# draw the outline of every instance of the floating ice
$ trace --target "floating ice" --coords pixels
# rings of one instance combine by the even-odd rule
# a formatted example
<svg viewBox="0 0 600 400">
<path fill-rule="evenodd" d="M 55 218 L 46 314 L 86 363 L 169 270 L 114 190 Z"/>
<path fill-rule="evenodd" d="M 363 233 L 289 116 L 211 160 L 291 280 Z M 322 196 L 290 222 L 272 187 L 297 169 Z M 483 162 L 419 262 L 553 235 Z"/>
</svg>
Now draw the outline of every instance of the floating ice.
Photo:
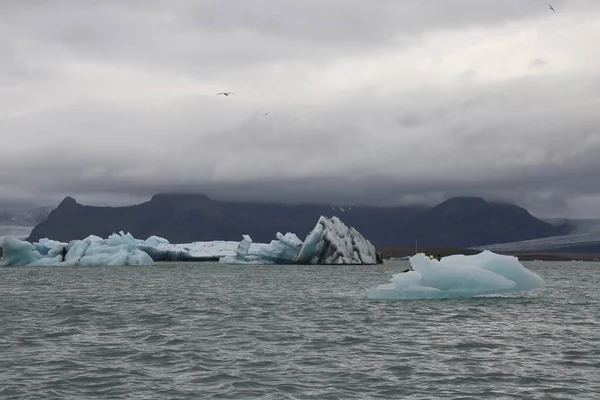
<svg viewBox="0 0 600 400">
<path fill-rule="evenodd" d="M 148 245 L 146 241 L 136 240 L 137 244 L 137 248 L 149 254 L 154 261 L 179 261 L 184 262 L 195 261 L 199 262 L 206 261 L 218 261 L 224 257 L 229 256 L 235 256 L 239 243 L 234 241 L 222 241 L 198 242 L 179 244 L 170 244 L 162 242 L 155 247 Z M 266 244 L 252 243 L 249 250 L 249 254 L 257 254 L 260 248 Z"/>
<path fill-rule="evenodd" d="M 2 265 L 7 266 L 11 265 L 18 266 L 22 266 L 30 264 L 40 260 L 43 256 L 31 243 L 10 237 L 5 237 L 3 244 L 3 252 Z"/>
<path fill-rule="evenodd" d="M 471 256 L 457 255 L 445 257 L 440 261 L 428 259 L 424 254 L 418 254 L 410 258 L 410 264 L 414 270 L 394 275 L 390 283 L 380 285 L 367 291 L 367 297 L 372 299 L 389 300 L 404 300 L 450 298 L 463 298 L 484 295 L 529 291 L 541 287 L 544 283 L 542 278 L 525 268 L 516 257 L 495 254 L 489 251 L 485 251 L 479 254 Z"/>
<path fill-rule="evenodd" d="M 155 236 L 150 236 L 145 242 L 145 244 L 153 247 L 157 247 L 161 245 L 168 245 L 169 241 L 166 239 L 161 237 Z"/>
<path fill-rule="evenodd" d="M 229 264 L 374 264 L 380 261 L 373 245 L 354 229 L 346 226 L 336 217 L 329 219 L 322 216 L 304 243 L 293 233 L 276 233 L 276 239 L 267 244 L 261 243 L 253 243 L 249 235 L 244 235 L 242 242 L 226 241 L 198 242 L 183 244 L 170 244 L 168 240 L 157 236 L 152 236 L 145 240 L 136 239 L 129 233 L 112 234 L 106 240 L 93 234 L 82 240 L 73 241 L 67 244 L 47 239 L 43 239 L 33 244 L 12 239 L 5 242 L 3 265 L 68 265 L 72 266 L 123 265 L 141 265 L 152 264 L 152 261 L 218 261 Z M 63 248 L 68 250 L 63 260 Z"/>
<path fill-rule="evenodd" d="M 252 249 L 253 241 L 248 235 L 243 235 L 243 240 L 238 244 L 234 255 L 228 255 L 220 258 L 219 262 L 227 264 L 293 264 L 302 245 L 302 241 L 293 233 L 287 233 L 284 235 L 279 232 L 276 235 L 277 239 L 272 241 L 268 244 L 253 244 L 257 246 Z"/>
<path fill-rule="evenodd" d="M 252 264 L 257 263 L 257 259 L 256 255 L 249 255 L 249 251 L 252 244 L 252 239 L 247 235 L 243 235 L 242 241 L 240 242 L 235 250 L 235 254 L 222 257 L 218 262 L 229 264 Z"/>
<path fill-rule="evenodd" d="M 378 260 L 377 253 L 374 246 L 357 231 L 354 228 L 348 227 L 338 218 L 334 217 L 330 219 L 322 216 L 319 219 L 315 227 L 305 240 L 303 245 L 296 259 L 296 263 L 301 264 L 377 264 Z"/>
<path fill-rule="evenodd" d="M 277 264 L 293 264 L 303 244 L 303 243 L 295 234 L 287 232 L 284 236 L 279 232 L 276 233 L 277 240 L 273 240 L 267 245 L 261 248 L 258 254 L 258 258 L 264 262 L 271 262 Z"/>
<path fill-rule="evenodd" d="M 330 219 L 321 216 L 315 227 L 303 242 L 293 233 L 282 234 L 278 232 L 275 239 L 266 245 L 262 245 L 257 253 L 249 251 L 252 240 L 246 237 L 240 243 L 235 255 L 223 257 L 219 262 L 234 264 L 342 264 L 377 264 L 379 260 L 375 247 L 358 232 L 353 228 L 348 228 L 337 216 Z"/>
<path fill-rule="evenodd" d="M 153 259 L 145 252 L 137 249 L 135 240 L 132 235 L 121 232 L 118 234 L 110 235 L 108 239 L 102 239 L 93 235 L 83 240 L 72 241 L 68 244 L 46 239 L 42 239 L 34 244 L 9 237 L 3 241 L 3 257 L 1 265 L 6 266 L 52 266 L 56 265 L 69 266 L 116 266 L 139 265 L 153 265 Z M 63 260 L 63 249 L 67 250 Z"/>
<path fill-rule="evenodd" d="M 98 236 L 94 235 L 91 235 L 84 239 L 82 240 L 90 245 L 92 242 L 102 242 L 104 239 Z"/>
</svg>

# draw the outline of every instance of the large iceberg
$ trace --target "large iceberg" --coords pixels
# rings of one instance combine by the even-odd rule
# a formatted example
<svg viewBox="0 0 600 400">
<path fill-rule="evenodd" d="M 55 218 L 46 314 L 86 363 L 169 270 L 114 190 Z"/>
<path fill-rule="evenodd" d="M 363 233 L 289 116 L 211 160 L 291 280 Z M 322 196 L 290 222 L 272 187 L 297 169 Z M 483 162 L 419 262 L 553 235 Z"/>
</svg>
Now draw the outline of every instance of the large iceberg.
<svg viewBox="0 0 600 400">
<path fill-rule="evenodd" d="M 316 225 L 303 242 L 293 233 L 276 233 L 276 239 L 268 243 L 254 243 L 249 235 L 243 235 L 242 242 L 228 241 L 196 242 L 184 244 L 172 244 L 165 238 L 152 236 L 145 240 L 136 239 L 129 233 L 113 234 L 106 239 L 93 235 L 81 240 L 64 243 L 48 239 L 40 239 L 39 242 L 30 243 L 7 237 L 4 243 L 4 258 L 1 265 L 22 266 L 80 265 L 86 266 L 109 265 L 146 265 L 159 261 L 219 261 L 226 264 L 375 264 L 383 262 L 373 245 L 354 229 L 346 226 L 336 217 L 330 218 L 320 217 Z M 67 252 L 63 260 L 63 248 Z"/>
<path fill-rule="evenodd" d="M 3 245 L 3 257 L 0 265 L 5 266 L 114 266 L 153 265 L 153 260 L 147 253 L 137 248 L 136 240 L 128 233 L 120 232 L 120 235 L 112 234 L 106 240 L 93 235 L 83 240 L 75 240 L 68 243 L 64 243 L 42 238 L 39 242 L 31 243 L 10 237 L 5 238 Z"/>
<path fill-rule="evenodd" d="M 366 296 L 371 299 L 388 300 L 406 300 L 452 298 L 464 298 L 482 295 L 490 295 L 529 291 L 541 287 L 544 283 L 542 278 L 525 268 L 516 257 L 496 254 L 489 251 L 485 251 L 479 254 L 470 256 L 456 255 L 445 257 L 439 261 L 435 259 L 431 260 L 423 254 L 418 254 L 410 258 L 411 269 L 406 272 L 395 274 L 389 283 L 380 285 L 367 291 Z"/>
<path fill-rule="evenodd" d="M 374 246 L 353 228 L 346 226 L 337 216 L 330 219 L 321 216 L 316 225 L 303 242 L 294 234 L 288 233 L 284 235 L 279 232 L 275 235 L 277 239 L 266 245 L 262 245 L 258 253 L 250 252 L 251 238 L 245 235 L 237 250 L 235 255 L 227 256 L 220 259 L 221 263 L 236 264 L 372 264 L 378 264 L 382 261 Z"/>
<path fill-rule="evenodd" d="M 339 218 L 335 217 L 328 219 L 324 217 L 320 217 L 316 226 L 307 237 L 296 259 L 296 263 L 301 264 L 378 264 L 378 256 L 375 247 L 358 232 L 353 228 L 345 226 Z"/>
</svg>

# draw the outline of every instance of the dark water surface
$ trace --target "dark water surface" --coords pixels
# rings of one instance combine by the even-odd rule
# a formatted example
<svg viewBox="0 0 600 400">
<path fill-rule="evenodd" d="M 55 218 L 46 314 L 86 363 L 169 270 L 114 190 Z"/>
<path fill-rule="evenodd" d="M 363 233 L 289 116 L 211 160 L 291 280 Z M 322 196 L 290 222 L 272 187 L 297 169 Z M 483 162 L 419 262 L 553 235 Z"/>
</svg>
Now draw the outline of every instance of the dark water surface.
<svg viewBox="0 0 600 400">
<path fill-rule="evenodd" d="M 497 298 L 393 302 L 366 301 L 363 289 L 390 280 L 392 273 L 402 270 L 405 264 L 389 263 L 376 267 L 223 266 L 216 264 L 167 264 L 148 267 L 100 268 L 0 268 L 0 399 L 196 399 L 200 398 L 337 399 L 368 398 L 415 399 L 453 398 L 470 399 L 530 398 L 535 399 L 600 399 L 600 263 L 538 263 L 526 265 L 545 279 L 547 286 L 533 293 Z"/>
</svg>

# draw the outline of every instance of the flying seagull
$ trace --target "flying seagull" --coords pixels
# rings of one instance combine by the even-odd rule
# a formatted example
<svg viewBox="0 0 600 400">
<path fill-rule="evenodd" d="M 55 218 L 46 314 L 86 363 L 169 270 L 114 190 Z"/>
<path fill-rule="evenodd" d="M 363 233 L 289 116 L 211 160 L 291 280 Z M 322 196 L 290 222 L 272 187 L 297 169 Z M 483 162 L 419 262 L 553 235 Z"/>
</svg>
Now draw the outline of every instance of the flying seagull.
<svg viewBox="0 0 600 400">
<path fill-rule="evenodd" d="M 555 9 L 551 6 L 553 5 L 549 5 L 550 9 L 554 12 L 555 12 Z"/>
<path fill-rule="evenodd" d="M 269 112 L 265 112 L 264 114 L 265 116 L 269 114 Z"/>
<path fill-rule="evenodd" d="M 221 95 L 228 96 L 232 94 L 236 94 L 235 93 L 229 92 L 222 92 L 220 93 L 215 94 L 217 95 Z"/>
</svg>

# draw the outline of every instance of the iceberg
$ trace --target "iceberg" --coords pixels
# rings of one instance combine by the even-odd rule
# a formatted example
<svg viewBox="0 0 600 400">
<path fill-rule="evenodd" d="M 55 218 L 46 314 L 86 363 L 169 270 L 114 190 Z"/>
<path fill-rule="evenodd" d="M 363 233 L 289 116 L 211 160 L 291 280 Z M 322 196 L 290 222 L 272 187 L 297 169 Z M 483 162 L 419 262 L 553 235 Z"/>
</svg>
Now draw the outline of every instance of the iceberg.
<svg viewBox="0 0 600 400">
<path fill-rule="evenodd" d="M 243 235 L 243 240 L 239 243 L 234 255 L 228 255 L 219 259 L 219 263 L 230 264 L 293 264 L 302 245 L 302 241 L 294 234 L 289 232 L 284 235 L 277 231 L 276 240 L 272 240 L 269 244 L 258 244 L 252 249 L 253 242 L 249 235 Z"/>
<path fill-rule="evenodd" d="M 243 235 L 241 242 L 226 241 L 197 242 L 182 244 L 171 244 L 167 239 L 157 236 L 151 236 L 145 240 L 136 239 L 129 233 L 112 234 L 106 240 L 93 234 L 84 239 L 64 243 L 44 238 L 34 243 L 30 243 L 11 238 L 4 241 L 4 258 L 1 265 L 12 266 L 49 266 L 53 265 L 74 266 L 86 266 L 149 265 L 153 262 L 168 261 L 194 262 L 213 261 L 228 264 L 376 264 L 382 262 L 381 256 L 376 251 L 374 246 L 353 228 L 347 226 L 337 217 L 330 218 L 320 217 L 314 229 L 309 233 L 304 242 L 294 234 L 277 232 L 276 238 L 269 243 L 254 243 L 249 235 Z M 63 248 L 67 251 L 63 260 Z"/>
<path fill-rule="evenodd" d="M 230 264 L 302 264 L 309 265 L 350 264 L 377 264 L 382 262 L 381 256 L 377 252 L 374 246 L 353 228 L 347 226 L 337 217 L 328 218 L 321 216 L 316 225 L 303 242 L 294 234 L 289 232 L 284 235 L 279 232 L 276 235 L 276 239 L 267 244 L 262 245 L 257 253 L 249 251 L 249 245 L 253 242 L 247 234 L 240 243 L 235 255 L 223 257 L 220 262 Z"/>
<path fill-rule="evenodd" d="M 236 253 L 232 255 L 227 255 L 219 259 L 219 262 L 229 264 L 253 264 L 257 263 L 257 256 L 249 254 L 250 249 L 252 244 L 252 239 L 247 235 L 243 235 L 243 239 L 238 245 L 234 252 Z"/>
<path fill-rule="evenodd" d="M 161 245 L 168 245 L 169 241 L 166 239 L 161 237 L 155 236 L 150 236 L 149 238 L 144 241 L 143 240 L 143 244 L 154 247 L 158 247 Z"/>
<path fill-rule="evenodd" d="M 543 286 L 544 282 L 542 278 L 525 268 L 516 257 L 496 254 L 489 251 L 485 251 L 479 254 L 470 256 L 456 255 L 445 257 L 439 261 L 435 259 L 431 260 L 423 254 L 418 254 L 410 258 L 411 270 L 393 275 L 390 282 L 367 290 L 366 295 L 369 299 L 386 300 L 408 300 L 454 298 L 466 298 L 484 295 L 491 295 L 530 291 Z"/>
<path fill-rule="evenodd" d="M 174 244 L 162 242 L 155 247 L 146 241 L 137 240 L 137 248 L 149 254 L 154 261 L 202 262 L 211 261 L 217 262 L 224 257 L 237 255 L 236 250 L 241 243 L 234 241 L 224 241 L 196 242 L 180 244 Z M 251 243 L 248 254 L 257 254 L 259 250 L 265 244 L 255 243 Z"/>
<path fill-rule="evenodd" d="M 353 228 L 346 226 L 339 218 L 335 217 L 328 219 L 322 216 L 319 219 L 316 226 L 307 237 L 296 259 L 297 264 L 378 264 L 378 256 L 375 247 L 358 232 Z"/>
<path fill-rule="evenodd" d="M 273 240 L 267 245 L 261 248 L 258 254 L 258 259 L 266 263 L 283 264 L 293 264 L 295 261 L 304 243 L 294 234 L 289 232 L 283 235 L 278 231 L 276 235 L 277 240 Z"/>
<path fill-rule="evenodd" d="M 115 266 L 152 265 L 154 261 L 147 253 L 137 248 L 136 241 L 129 233 L 120 232 L 120 234 L 112 234 L 106 240 L 92 235 L 83 240 L 74 240 L 67 244 L 45 238 L 38 241 L 40 242 L 31 243 L 10 237 L 5 238 L 3 245 L 3 257 L 0 265 L 5 266 Z"/>
<path fill-rule="evenodd" d="M 41 259 L 43 256 L 33 244 L 11 237 L 6 237 L 3 242 L 3 256 L 1 266 L 23 266 L 34 263 Z"/>
</svg>

